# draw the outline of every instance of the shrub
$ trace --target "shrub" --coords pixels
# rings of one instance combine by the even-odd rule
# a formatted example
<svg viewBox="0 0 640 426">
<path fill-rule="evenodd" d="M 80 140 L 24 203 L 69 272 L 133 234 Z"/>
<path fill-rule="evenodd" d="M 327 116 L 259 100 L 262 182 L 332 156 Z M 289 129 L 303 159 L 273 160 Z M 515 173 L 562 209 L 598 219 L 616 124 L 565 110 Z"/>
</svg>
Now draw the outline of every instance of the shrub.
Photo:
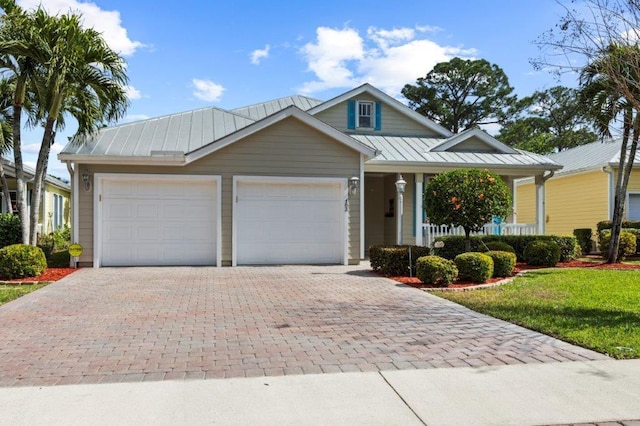
<svg viewBox="0 0 640 426">
<path fill-rule="evenodd" d="M 54 250 L 55 246 L 55 242 L 52 234 L 46 234 L 44 235 L 38 235 L 38 241 L 37 246 L 42 249 L 46 259 L 49 259 Z"/>
<path fill-rule="evenodd" d="M 69 267 L 70 263 L 70 256 L 68 250 L 63 251 L 53 252 L 47 260 L 47 266 L 54 268 L 65 268 Z"/>
<path fill-rule="evenodd" d="M 560 261 L 560 248 L 558 244 L 553 241 L 537 240 L 531 242 L 526 246 L 524 254 L 524 259 L 527 264 L 535 266 L 544 266 L 553 267 Z"/>
<path fill-rule="evenodd" d="M 471 251 L 482 251 L 480 241 L 487 243 L 496 241 L 503 242 L 510 245 L 514 249 L 518 261 L 525 261 L 524 255 L 524 251 L 526 247 L 530 242 L 538 240 L 547 241 L 552 241 L 560 246 L 560 261 L 564 262 L 575 259 L 579 256 L 579 246 L 575 236 L 539 235 L 488 235 L 484 236 L 472 236 L 471 241 Z M 440 248 L 434 248 L 434 254 L 449 259 L 454 259 L 457 255 L 465 252 L 464 247 L 464 236 L 448 236 L 436 238 L 436 241 L 444 241 L 444 247 Z"/>
<path fill-rule="evenodd" d="M 21 223 L 18 215 L 10 214 L 0 214 L 0 248 L 10 245 L 15 244 L 21 243 L 22 239 L 22 232 Z"/>
<path fill-rule="evenodd" d="M 493 251 L 500 251 L 513 253 L 515 256 L 515 249 L 510 245 L 506 243 L 499 241 L 490 241 L 480 245 L 483 249 L 489 249 L 485 252 Z M 486 251 L 485 250 L 482 251 L 484 252 Z"/>
<path fill-rule="evenodd" d="M 468 279 L 475 283 L 483 283 L 493 276 L 494 265 L 492 258 L 485 254 L 477 252 L 469 252 L 458 255 L 454 260 L 459 272 L 459 279 L 464 280 Z"/>
<path fill-rule="evenodd" d="M 458 275 L 458 269 L 453 261 L 437 256 L 424 256 L 417 259 L 416 264 L 416 275 L 423 283 L 444 286 L 446 286 L 455 280 Z"/>
<path fill-rule="evenodd" d="M 592 238 L 593 234 L 591 228 L 579 228 L 573 230 L 573 234 L 576 238 L 577 241 L 580 246 L 582 254 L 588 254 L 591 252 L 592 242 Z"/>
<path fill-rule="evenodd" d="M 489 251 L 484 253 L 493 259 L 494 265 L 493 277 L 507 277 L 512 275 L 515 268 L 516 260 L 516 256 L 513 252 L 501 251 Z"/>
<path fill-rule="evenodd" d="M 0 278 L 5 279 L 9 279 L 29 277 L 40 275 L 45 271 L 47 266 L 46 259 L 42 250 L 38 247 L 20 244 L 14 244 L 0 249 Z"/>
<path fill-rule="evenodd" d="M 629 230 L 622 230 L 620 234 L 620 240 L 618 250 L 618 256 L 619 260 L 624 260 L 626 257 L 635 253 L 637 248 L 637 236 Z M 611 237 L 611 230 L 602 230 L 599 235 L 600 246 L 603 257 L 607 257 L 609 249 Z"/>
<path fill-rule="evenodd" d="M 640 229 L 640 221 L 623 221 L 621 225 L 621 228 L 626 229 Z M 612 221 L 601 221 L 597 223 L 597 229 L 598 233 L 599 233 L 604 230 L 613 228 L 612 227 Z"/>
<path fill-rule="evenodd" d="M 54 242 L 54 250 L 57 251 L 65 250 L 69 248 L 71 237 L 70 232 L 70 228 L 66 225 L 60 228 L 59 228 L 50 234 Z"/>
<path fill-rule="evenodd" d="M 415 275 L 416 260 L 420 257 L 430 255 L 430 248 L 421 246 L 372 246 L 369 250 L 370 263 L 373 270 L 387 276 L 409 276 L 409 251 L 411 251 L 411 273 Z"/>
</svg>

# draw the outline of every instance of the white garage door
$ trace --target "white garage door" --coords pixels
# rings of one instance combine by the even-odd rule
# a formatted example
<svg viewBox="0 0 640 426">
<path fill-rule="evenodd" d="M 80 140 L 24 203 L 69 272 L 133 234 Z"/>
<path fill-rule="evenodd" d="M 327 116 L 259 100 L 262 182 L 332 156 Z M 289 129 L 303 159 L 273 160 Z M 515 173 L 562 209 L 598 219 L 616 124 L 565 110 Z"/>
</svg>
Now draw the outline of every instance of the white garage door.
<svg viewBox="0 0 640 426">
<path fill-rule="evenodd" d="M 237 181 L 236 218 L 236 264 L 340 264 L 344 262 L 344 204 L 341 186 L 339 182 L 249 182 Z"/>
<path fill-rule="evenodd" d="M 101 265 L 106 266 L 194 265 L 216 265 L 217 229 L 216 180 L 210 179 L 153 178 L 134 177 L 125 179 L 121 178 L 103 178 L 101 192 Z"/>
</svg>

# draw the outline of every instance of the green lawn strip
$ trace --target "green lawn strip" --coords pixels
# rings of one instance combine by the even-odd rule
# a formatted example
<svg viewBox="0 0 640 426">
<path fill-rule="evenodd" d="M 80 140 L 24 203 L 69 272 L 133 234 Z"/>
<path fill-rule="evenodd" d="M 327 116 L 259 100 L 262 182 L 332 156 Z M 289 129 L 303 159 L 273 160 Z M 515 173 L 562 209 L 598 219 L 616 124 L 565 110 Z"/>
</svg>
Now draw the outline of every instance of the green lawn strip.
<svg viewBox="0 0 640 426">
<path fill-rule="evenodd" d="M 22 296 L 39 289 L 45 286 L 47 284 L 30 284 L 26 285 L 0 285 L 0 305 L 16 299 Z"/>
<path fill-rule="evenodd" d="M 499 287 L 465 292 L 440 292 L 434 294 L 468 307 L 476 311 L 508 321 L 617 358 L 640 358 L 640 271 L 630 270 L 551 269 L 528 272 L 525 276 L 516 278 L 513 282 Z"/>
</svg>

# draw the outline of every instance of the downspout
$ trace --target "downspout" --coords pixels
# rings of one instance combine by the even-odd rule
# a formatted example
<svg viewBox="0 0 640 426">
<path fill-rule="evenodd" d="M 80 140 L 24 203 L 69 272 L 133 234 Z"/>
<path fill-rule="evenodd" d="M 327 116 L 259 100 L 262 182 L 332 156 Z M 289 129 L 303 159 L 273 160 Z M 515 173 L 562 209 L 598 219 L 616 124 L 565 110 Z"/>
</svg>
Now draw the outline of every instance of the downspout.
<svg viewBox="0 0 640 426">
<path fill-rule="evenodd" d="M 537 228 L 536 230 L 539 235 L 544 235 L 546 232 L 546 196 L 545 185 L 548 180 L 554 176 L 555 171 L 551 170 L 548 175 L 543 175 L 535 177 L 536 191 L 536 210 L 537 214 L 536 223 Z"/>
<path fill-rule="evenodd" d="M 72 222 L 71 233 L 71 241 L 74 243 L 78 243 L 79 216 L 78 183 L 78 177 L 70 161 L 65 161 L 68 171 L 71 177 L 71 196 L 72 200 L 71 207 Z"/>
<path fill-rule="evenodd" d="M 615 192 L 615 174 L 613 168 L 608 165 L 601 168 L 602 172 L 608 174 L 608 198 L 607 196 L 608 206 L 607 210 L 608 214 L 608 220 L 612 220 L 613 216 L 613 211 Z"/>
</svg>

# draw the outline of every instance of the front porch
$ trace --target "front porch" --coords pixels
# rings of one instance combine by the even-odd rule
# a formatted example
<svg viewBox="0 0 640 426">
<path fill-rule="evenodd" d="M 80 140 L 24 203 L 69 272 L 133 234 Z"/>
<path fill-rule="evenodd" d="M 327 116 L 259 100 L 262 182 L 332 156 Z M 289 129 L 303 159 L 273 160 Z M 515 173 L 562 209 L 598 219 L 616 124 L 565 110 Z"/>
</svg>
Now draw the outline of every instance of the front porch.
<svg viewBox="0 0 640 426">
<path fill-rule="evenodd" d="M 366 250 L 373 245 L 384 245 L 407 244 L 423 246 L 430 246 L 435 238 L 448 235 L 464 235 L 462 228 L 443 225 L 430 224 L 424 212 L 422 195 L 425 186 L 436 173 L 419 173 L 403 171 L 401 175 L 406 182 L 405 192 L 401 196 L 398 192 L 395 184 L 401 173 L 365 172 L 362 188 L 364 199 L 364 241 Z M 545 233 L 544 224 L 544 179 L 540 178 L 536 180 L 537 206 L 536 223 L 518 223 L 516 210 L 501 224 L 486 224 L 478 234 L 491 235 L 541 235 Z M 509 188 L 514 199 L 512 203 L 515 207 L 515 180 L 525 176 L 519 175 L 508 175 L 500 174 Z"/>
</svg>

